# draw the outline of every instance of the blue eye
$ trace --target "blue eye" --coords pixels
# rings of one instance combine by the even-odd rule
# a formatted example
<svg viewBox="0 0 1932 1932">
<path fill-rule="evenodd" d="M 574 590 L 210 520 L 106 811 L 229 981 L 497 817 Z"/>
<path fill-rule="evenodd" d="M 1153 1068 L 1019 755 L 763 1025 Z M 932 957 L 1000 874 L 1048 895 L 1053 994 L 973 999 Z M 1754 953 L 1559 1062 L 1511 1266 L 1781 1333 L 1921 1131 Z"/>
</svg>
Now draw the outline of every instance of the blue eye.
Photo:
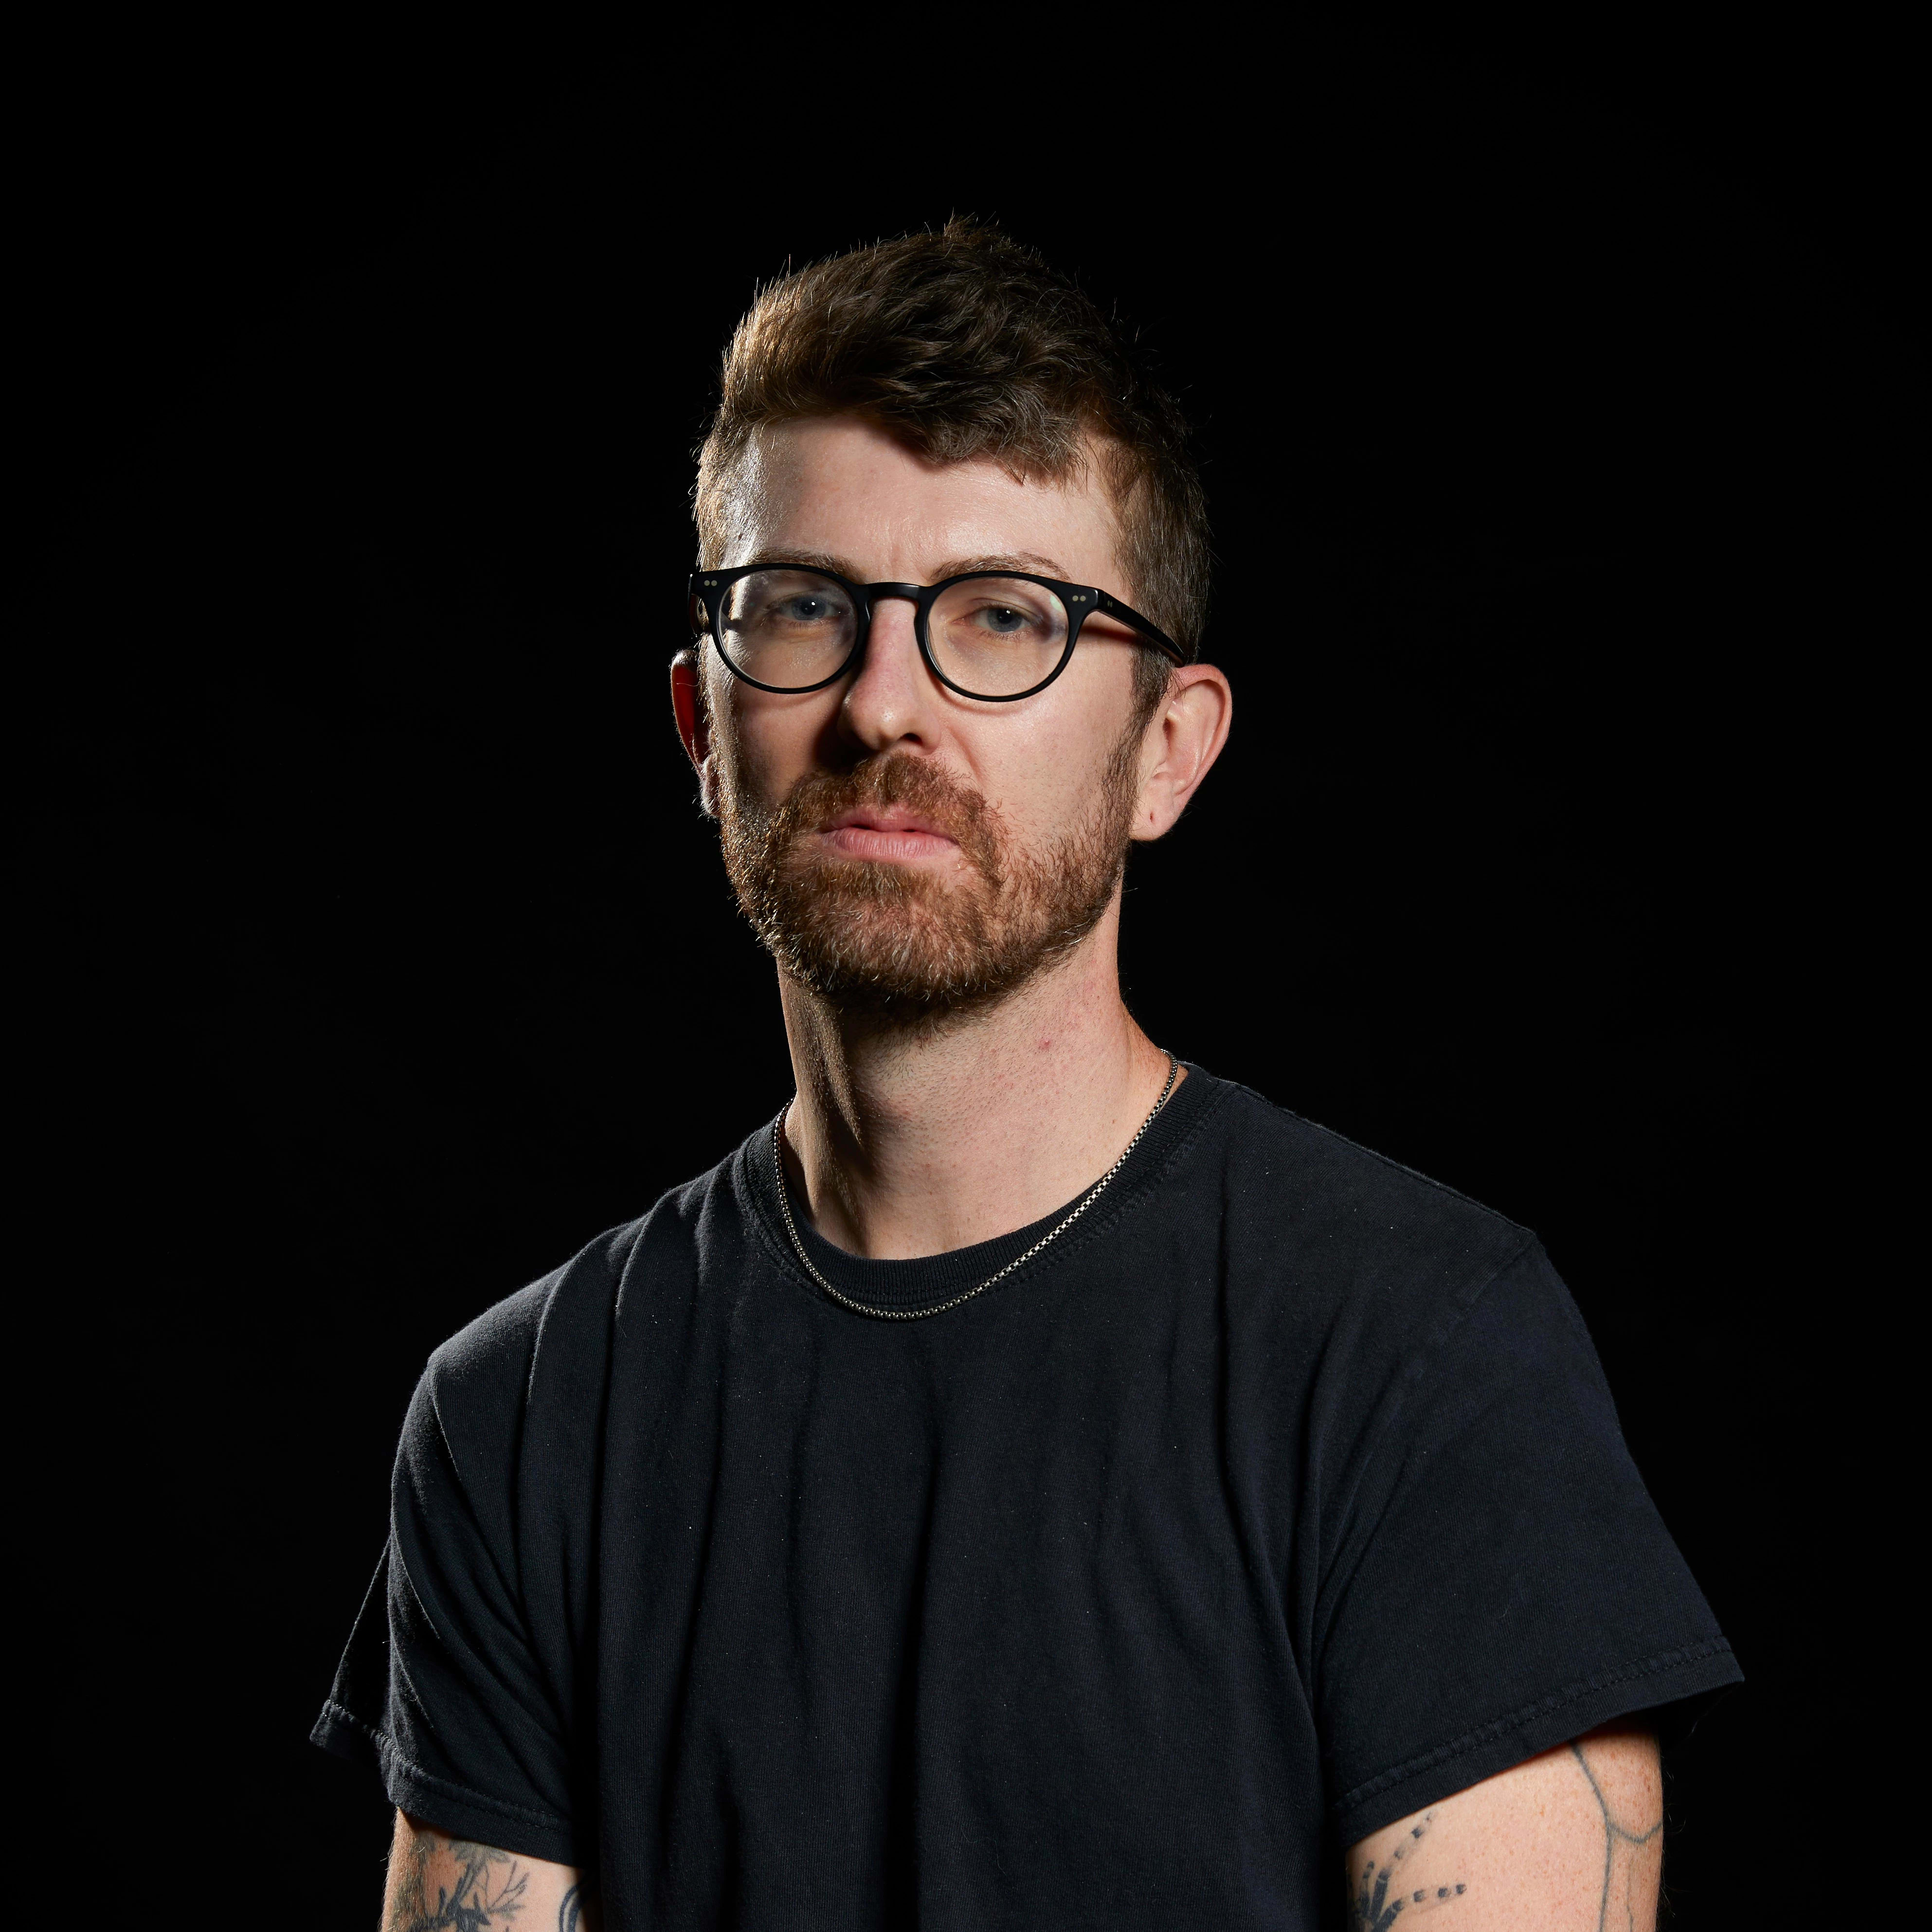
<svg viewBox="0 0 1932 1932">
<path fill-rule="evenodd" d="M 844 602 L 818 591 L 805 591 L 772 599 L 758 614 L 758 622 L 817 628 L 844 622 L 848 612 Z"/>
<path fill-rule="evenodd" d="M 957 578 L 935 598 L 928 622 L 928 645 L 936 670 L 956 688 L 969 694 L 995 697 L 1021 694 L 1052 676 L 1063 654 L 1069 630 L 1067 612 L 1051 588 L 1018 577 L 992 576 L 990 573 Z"/>
</svg>

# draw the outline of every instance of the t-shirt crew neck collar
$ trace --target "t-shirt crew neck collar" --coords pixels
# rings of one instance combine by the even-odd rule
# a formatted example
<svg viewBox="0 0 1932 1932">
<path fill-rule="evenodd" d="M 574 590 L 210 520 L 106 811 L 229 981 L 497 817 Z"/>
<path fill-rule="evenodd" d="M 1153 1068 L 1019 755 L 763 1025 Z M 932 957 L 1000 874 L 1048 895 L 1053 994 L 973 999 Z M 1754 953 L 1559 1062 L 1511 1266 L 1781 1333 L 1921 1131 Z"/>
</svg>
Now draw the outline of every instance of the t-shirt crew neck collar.
<svg viewBox="0 0 1932 1932">
<path fill-rule="evenodd" d="M 907 1316 L 935 1310 L 980 1284 L 1026 1252 L 1093 1191 L 1100 1177 L 1034 1223 L 968 1247 L 914 1259 L 878 1260 L 852 1256 L 814 1230 L 796 1192 L 791 1194 L 792 1220 L 811 1264 L 839 1292 L 865 1306 Z M 1166 1161 L 1225 1086 L 1184 1059 L 1182 1078 L 1106 1190 L 1110 1205 L 1089 1229 L 1083 1221 L 1060 1236 L 1054 1247 L 1088 1237 L 1160 1174 Z M 787 1238 L 778 1197 L 773 1140 L 785 1115 L 782 1111 L 752 1144 L 748 1179 L 758 1202 L 795 1272 L 797 1258 Z M 1052 1249 L 998 1285 L 994 1292 L 1019 1288 L 1050 1261 Z M 825 1300 L 816 1282 L 809 1284 Z"/>
</svg>

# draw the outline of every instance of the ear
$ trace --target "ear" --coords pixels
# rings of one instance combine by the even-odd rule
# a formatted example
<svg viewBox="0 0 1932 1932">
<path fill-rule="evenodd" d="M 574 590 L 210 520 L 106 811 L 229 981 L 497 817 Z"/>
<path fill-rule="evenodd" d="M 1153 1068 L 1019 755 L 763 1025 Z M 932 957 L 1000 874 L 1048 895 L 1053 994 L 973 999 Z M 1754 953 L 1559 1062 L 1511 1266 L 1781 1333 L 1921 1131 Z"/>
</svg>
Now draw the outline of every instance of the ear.
<svg viewBox="0 0 1932 1932">
<path fill-rule="evenodd" d="M 1142 842 L 1157 839 L 1173 827 L 1226 742 L 1232 723 L 1232 694 L 1228 680 L 1216 666 L 1196 664 L 1178 668 L 1173 674 L 1166 700 L 1148 727 L 1142 747 L 1142 778 L 1131 837 Z"/>
<path fill-rule="evenodd" d="M 718 817 L 718 782 L 700 655 L 688 647 L 677 652 L 670 664 L 671 697 L 678 736 L 699 779 L 700 805 L 708 816 Z"/>
</svg>

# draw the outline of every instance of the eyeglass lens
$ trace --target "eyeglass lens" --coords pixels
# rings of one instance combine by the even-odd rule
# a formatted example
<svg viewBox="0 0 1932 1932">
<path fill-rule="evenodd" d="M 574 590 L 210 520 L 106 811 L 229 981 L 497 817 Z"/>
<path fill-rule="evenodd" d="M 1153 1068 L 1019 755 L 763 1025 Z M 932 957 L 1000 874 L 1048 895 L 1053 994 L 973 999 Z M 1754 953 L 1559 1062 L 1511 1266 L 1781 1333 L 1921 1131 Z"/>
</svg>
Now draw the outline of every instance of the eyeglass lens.
<svg viewBox="0 0 1932 1932">
<path fill-rule="evenodd" d="M 1069 624 L 1066 610 L 1056 593 L 1023 578 L 972 578 L 950 585 L 934 601 L 928 618 L 928 641 L 934 662 L 944 678 L 967 694 L 987 698 L 1010 697 L 1030 690 L 1053 674 L 1065 650 Z M 850 595 L 836 580 L 806 569 L 775 568 L 753 572 L 734 581 L 724 592 L 718 630 L 723 650 L 734 667 L 760 684 L 784 689 L 804 689 L 833 677 L 852 654 L 860 620 Z"/>
</svg>

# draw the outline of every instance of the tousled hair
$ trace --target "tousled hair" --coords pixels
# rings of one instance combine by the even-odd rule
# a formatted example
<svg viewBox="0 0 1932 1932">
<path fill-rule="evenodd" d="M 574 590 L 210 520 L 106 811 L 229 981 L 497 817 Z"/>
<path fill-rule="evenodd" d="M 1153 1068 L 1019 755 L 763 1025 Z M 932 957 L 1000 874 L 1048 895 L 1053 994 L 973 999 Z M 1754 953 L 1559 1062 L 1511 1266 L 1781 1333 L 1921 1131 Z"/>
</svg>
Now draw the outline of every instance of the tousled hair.
<svg viewBox="0 0 1932 1932">
<path fill-rule="evenodd" d="M 701 567 L 723 562 L 732 475 L 756 430 L 765 424 L 849 413 L 872 419 L 928 460 L 946 463 L 989 457 L 1019 477 L 1058 482 L 1076 477 L 1096 458 L 1115 509 L 1126 597 L 1192 656 L 1198 652 L 1208 610 L 1209 541 L 1204 496 L 1179 406 L 1152 381 L 1129 344 L 1072 280 L 994 227 L 955 218 L 940 230 L 879 242 L 787 274 L 759 292 L 725 350 L 721 401 L 700 450 L 694 500 Z M 1167 688 L 1168 660 L 1150 646 L 1140 652 L 1136 683 L 1143 710 L 1150 712 Z"/>
</svg>

